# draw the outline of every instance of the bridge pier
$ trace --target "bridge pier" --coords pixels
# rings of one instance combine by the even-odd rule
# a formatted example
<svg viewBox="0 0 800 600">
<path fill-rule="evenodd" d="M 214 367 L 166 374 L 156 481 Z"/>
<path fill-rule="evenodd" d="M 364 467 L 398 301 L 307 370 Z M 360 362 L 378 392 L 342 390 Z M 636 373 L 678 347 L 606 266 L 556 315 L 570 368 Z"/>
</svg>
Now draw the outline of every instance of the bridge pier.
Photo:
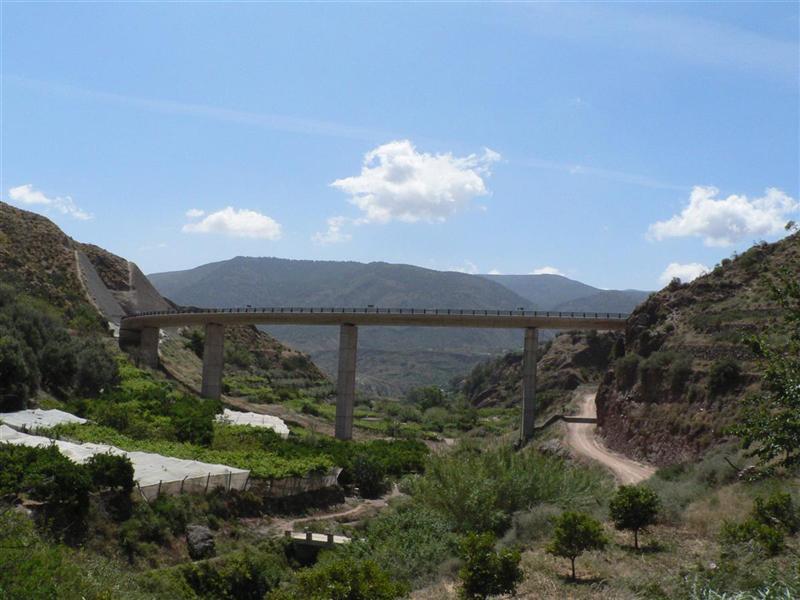
<svg viewBox="0 0 800 600">
<path fill-rule="evenodd" d="M 158 349 L 160 334 L 160 329 L 155 327 L 148 327 L 142 329 L 140 333 L 139 352 L 139 359 L 142 364 L 153 369 L 157 369 L 159 365 Z"/>
<path fill-rule="evenodd" d="M 221 396 L 222 390 L 222 380 L 224 360 L 224 325 L 212 323 L 207 323 L 205 327 L 202 376 L 201 396 L 207 398 L 218 400 Z"/>
<path fill-rule="evenodd" d="M 522 388 L 523 394 L 522 403 L 521 442 L 525 443 L 531 438 L 534 432 L 536 412 L 536 374 L 538 347 L 538 329 L 534 327 L 527 327 L 525 331 L 522 372 Z"/>
<path fill-rule="evenodd" d="M 355 383 L 357 352 L 357 325 L 344 323 L 340 327 L 340 333 L 337 384 L 336 416 L 335 425 L 335 438 L 349 441 L 352 437 L 354 402 L 355 398 Z"/>
</svg>

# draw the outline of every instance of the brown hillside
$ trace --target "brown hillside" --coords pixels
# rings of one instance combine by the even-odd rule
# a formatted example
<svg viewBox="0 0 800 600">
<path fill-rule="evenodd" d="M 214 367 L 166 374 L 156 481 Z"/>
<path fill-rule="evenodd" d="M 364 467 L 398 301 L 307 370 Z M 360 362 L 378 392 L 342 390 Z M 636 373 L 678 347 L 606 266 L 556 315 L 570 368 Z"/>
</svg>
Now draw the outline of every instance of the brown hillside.
<svg viewBox="0 0 800 600">
<path fill-rule="evenodd" d="M 635 457 L 662 464 L 694 459 L 709 447 L 725 438 L 726 427 L 736 421 L 742 397 L 758 388 L 760 376 L 758 365 L 742 340 L 748 334 L 768 332 L 780 340 L 780 311 L 769 295 L 770 274 L 785 268 L 800 274 L 800 234 L 795 234 L 777 243 L 756 245 L 740 256 L 725 260 L 710 273 L 688 284 L 671 284 L 640 305 L 629 318 L 625 337 L 626 353 L 606 375 L 598 393 L 597 404 L 598 423 L 608 446 Z"/>
</svg>

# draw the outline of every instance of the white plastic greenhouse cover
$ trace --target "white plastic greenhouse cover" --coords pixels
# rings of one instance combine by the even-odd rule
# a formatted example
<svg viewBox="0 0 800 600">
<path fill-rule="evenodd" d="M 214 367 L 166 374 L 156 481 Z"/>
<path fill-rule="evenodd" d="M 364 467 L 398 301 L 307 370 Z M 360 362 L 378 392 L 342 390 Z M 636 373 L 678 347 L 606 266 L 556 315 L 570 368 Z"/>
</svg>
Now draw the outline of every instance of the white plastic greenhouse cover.
<svg viewBox="0 0 800 600">
<path fill-rule="evenodd" d="M 79 444 L 21 433 L 5 425 L 0 425 L 0 442 L 37 447 L 55 444 L 60 452 L 75 462 L 82 463 L 95 454 L 107 453 L 127 456 L 132 462 L 134 469 L 134 478 L 142 494 L 148 501 L 162 494 L 177 494 L 181 492 L 204 492 L 219 487 L 230 489 L 242 490 L 246 488 L 249 480 L 249 471 L 228 466 L 181 459 L 143 452 L 127 452 L 113 446 L 89 443 Z"/>
<path fill-rule="evenodd" d="M 222 415 L 218 416 L 217 420 L 221 422 L 226 422 L 235 425 L 246 425 L 258 427 L 270 428 L 284 438 L 288 437 L 290 432 L 288 427 L 283 420 L 278 417 L 250 412 L 246 412 L 234 411 L 226 408 Z"/>
<path fill-rule="evenodd" d="M 51 410 L 33 409 L 29 409 L 10 413 L 0 413 L 0 422 L 19 430 L 26 431 L 49 428 L 59 424 L 70 423 L 75 423 L 84 424 L 86 420 L 66 412 L 55 409 Z"/>
</svg>

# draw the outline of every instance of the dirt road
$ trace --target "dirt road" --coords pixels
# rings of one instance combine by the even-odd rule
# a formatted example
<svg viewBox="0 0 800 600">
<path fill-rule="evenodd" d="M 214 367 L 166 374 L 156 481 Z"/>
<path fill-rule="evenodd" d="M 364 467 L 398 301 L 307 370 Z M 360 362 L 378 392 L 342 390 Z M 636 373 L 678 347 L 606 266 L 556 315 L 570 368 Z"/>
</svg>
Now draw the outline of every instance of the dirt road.
<svg viewBox="0 0 800 600">
<path fill-rule="evenodd" d="M 635 484 L 648 478 L 655 472 L 655 468 L 635 461 L 606 448 L 595 435 L 596 424 L 572 423 L 567 423 L 567 443 L 578 453 L 602 464 L 612 471 L 621 484 Z M 596 417 L 595 398 L 595 393 L 588 393 L 583 396 L 579 416 Z"/>
</svg>

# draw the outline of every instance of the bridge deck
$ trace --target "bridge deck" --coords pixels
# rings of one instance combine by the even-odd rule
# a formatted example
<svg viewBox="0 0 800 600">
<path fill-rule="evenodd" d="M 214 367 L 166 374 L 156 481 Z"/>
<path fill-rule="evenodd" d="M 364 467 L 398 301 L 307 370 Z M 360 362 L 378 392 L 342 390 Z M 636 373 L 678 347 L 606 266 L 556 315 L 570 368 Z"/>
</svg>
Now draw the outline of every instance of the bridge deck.
<svg viewBox="0 0 800 600">
<path fill-rule="evenodd" d="M 284 535 L 294 542 L 308 545 L 330 547 L 337 545 L 350 543 L 351 539 L 345 536 L 337 535 L 327 533 L 295 532 L 287 530 Z"/>
<path fill-rule="evenodd" d="M 490 328 L 521 328 L 623 330 L 628 315 L 620 313 L 571 312 L 512 310 L 383 308 L 317 308 L 297 307 L 247 308 L 224 308 L 190 309 L 179 311 L 159 311 L 139 313 L 122 318 L 121 328 L 134 330 L 152 327 L 171 327 L 214 323 L 224 325 L 288 324 L 295 325 L 339 325 L 346 324 L 372 326 L 412 326 Z"/>
</svg>

